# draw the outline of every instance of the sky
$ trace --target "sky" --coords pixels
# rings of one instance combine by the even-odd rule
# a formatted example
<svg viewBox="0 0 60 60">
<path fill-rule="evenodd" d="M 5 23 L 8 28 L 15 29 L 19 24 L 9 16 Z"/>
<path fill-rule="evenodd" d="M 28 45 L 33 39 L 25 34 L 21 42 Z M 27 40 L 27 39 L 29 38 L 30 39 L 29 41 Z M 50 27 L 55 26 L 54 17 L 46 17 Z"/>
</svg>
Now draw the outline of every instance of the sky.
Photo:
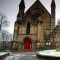
<svg viewBox="0 0 60 60">
<path fill-rule="evenodd" d="M 0 12 L 7 16 L 7 20 L 9 21 L 9 27 L 6 29 L 11 33 L 13 33 L 14 29 L 14 22 L 16 21 L 18 12 L 19 10 L 19 4 L 21 0 L 0 0 Z M 59 8 L 60 4 L 60 0 L 55 0 L 56 6 L 56 26 L 57 24 L 58 19 L 60 19 L 60 6 Z M 40 0 L 41 2 L 45 7 L 48 11 L 50 14 L 51 10 L 51 1 L 53 0 Z M 25 0 L 25 11 L 27 11 L 27 9 L 37 0 Z"/>
</svg>

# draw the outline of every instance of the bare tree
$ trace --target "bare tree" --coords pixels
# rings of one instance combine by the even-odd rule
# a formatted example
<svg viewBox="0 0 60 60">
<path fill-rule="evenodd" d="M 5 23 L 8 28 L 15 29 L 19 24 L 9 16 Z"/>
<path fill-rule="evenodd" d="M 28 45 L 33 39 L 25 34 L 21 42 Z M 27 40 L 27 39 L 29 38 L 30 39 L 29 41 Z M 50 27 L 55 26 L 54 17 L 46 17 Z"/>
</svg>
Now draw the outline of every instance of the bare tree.
<svg viewBox="0 0 60 60">
<path fill-rule="evenodd" d="M 5 30 L 1 32 L 1 37 L 3 48 L 4 49 L 5 49 L 8 48 L 6 49 L 11 48 L 8 46 L 11 46 L 12 34 L 11 34 L 7 31 Z M 8 42 L 9 42 L 9 43 L 8 44 Z"/>
<path fill-rule="evenodd" d="M 0 13 L 0 31 L 4 28 L 8 26 L 8 22 L 7 18 L 4 14 Z"/>
<path fill-rule="evenodd" d="M 0 42 L 1 40 L 3 44 L 2 45 L 4 46 L 2 46 L 4 50 L 6 47 L 6 43 L 7 41 L 11 41 L 12 39 L 12 34 L 11 34 L 4 28 L 8 28 L 8 23 L 9 23 L 6 16 L 4 14 L 0 13 Z M 7 46 L 8 46 L 8 45 L 7 44 Z"/>
</svg>

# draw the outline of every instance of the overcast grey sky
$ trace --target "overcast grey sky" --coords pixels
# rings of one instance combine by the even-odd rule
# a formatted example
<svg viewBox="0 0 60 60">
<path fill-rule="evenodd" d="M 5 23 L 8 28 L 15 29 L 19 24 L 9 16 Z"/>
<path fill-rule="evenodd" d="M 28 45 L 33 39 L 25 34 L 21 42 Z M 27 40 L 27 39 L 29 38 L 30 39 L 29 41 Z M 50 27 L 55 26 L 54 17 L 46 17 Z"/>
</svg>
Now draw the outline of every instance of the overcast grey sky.
<svg viewBox="0 0 60 60">
<path fill-rule="evenodd" d="M 10 21 L 10 25 L 8 29 L 10 33 L 13 33 L 14 25 L 15 20 L 16 22 L 16 17 L 18 13 L 19 8 L 19 4 L 21 0 L 0 0 L 0 12 L 6 15 L 9 21 Z M 60 0 L 55 0 L 56 4 L 56 22 L 57 24 L 57 19 L 59 19 L 60 17 Z M 51 1 L 53 0 L 40 0 L 45 7 L 50 13 L 51 10 Z M 37 0 L 25 0 L 25 8 L 26 6 L 25 11 Z"/>
</svg>

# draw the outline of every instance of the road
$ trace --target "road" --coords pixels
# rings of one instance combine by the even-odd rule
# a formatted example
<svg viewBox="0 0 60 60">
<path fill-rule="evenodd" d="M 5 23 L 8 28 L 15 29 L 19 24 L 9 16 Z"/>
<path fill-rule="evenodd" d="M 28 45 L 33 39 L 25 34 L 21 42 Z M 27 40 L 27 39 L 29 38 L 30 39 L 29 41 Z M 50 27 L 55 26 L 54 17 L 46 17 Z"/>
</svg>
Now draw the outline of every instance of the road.
<svg viewBox="0 0 60 60">
<path fill-rule="evenodd" d="M 38 60 L 36 57 L 36 52 L 13 52 L 15 53 L 10 52 L 10 56 L 8 56 L 3 60 Z"/>
</svg>

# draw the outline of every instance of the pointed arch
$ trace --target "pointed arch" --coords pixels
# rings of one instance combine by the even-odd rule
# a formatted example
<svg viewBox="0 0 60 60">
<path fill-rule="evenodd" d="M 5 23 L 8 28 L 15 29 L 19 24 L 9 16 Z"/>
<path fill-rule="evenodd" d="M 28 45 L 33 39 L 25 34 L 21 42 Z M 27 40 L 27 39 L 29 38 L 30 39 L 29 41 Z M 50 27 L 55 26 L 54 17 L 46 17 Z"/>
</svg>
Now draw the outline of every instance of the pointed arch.
<svg viewBox="0 0 60 60">
<path fill-rule="evenodd" d="M 26 36 L 24 39 L 24 45 L 23 49 L 26 50 L 30 50 L 31 48 L 31 38 Z"/>
</svg>

